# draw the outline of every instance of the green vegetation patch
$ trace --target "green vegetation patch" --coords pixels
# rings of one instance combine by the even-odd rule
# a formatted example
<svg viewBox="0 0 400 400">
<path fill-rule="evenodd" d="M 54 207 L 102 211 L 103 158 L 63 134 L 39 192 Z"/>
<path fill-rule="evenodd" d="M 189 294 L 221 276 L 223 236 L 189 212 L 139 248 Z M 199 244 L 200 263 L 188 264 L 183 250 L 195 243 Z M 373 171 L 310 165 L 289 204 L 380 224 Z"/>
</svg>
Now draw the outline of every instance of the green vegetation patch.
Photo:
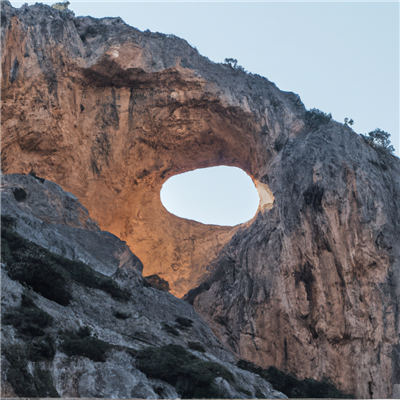
<svg viewBox="0 0 400 400">
<path fill-rule="evenodd" d="M 32 361 L 49 361 L 53 360 L 56 352 L 55 348 L 55 344 L 53 338 L 49 335 L 42 336 L 33 338 L 31 342 L 27 345 L 27 358 Z"/>
<path fill-rule="evenodd" d="M 369 160 L 370 163 L 384 171 L 393 166 L 393 157 L 391 156 L 395 150 L 389 139 L 391 135 L 388 133 L 378 128 L 374 130 L 365 135 L 360 134 L 363 139 L 368 145 L 374 149 L 379 157 L 379 162 L 375 162 L 374 160 Z"/>
<path fill-rule="evenodd" d="M 54 255 L 54 257 L 61 267 L 63 267 L 70 275 L 73 280 L 88 287 L 99 289 L 111 295 L 114 299 L 122 301 L 128 301 L 130 298 L 130 294 L 120 288 L 114 280 L 94 270 L 82 262 L 70 260 L 59 256 Z"/>
<path fill-rule="evenodd" d="M 96 362 L 102 362 L 106 361 L 107 353 L 113 346 L 108 343 L 103 341 L 92 335 L 89 327 L 83 327 L 76 331 L 65 330 L 60 337 L 63 341 L 61 347 L 67 356 L 84 356 Z"/>
<path fill-rule="evenodd" d="M 206 352 L 205 348 L 199 343 L 197 342 L 189 341 L 188 343 L 188 347 L 193 350 L 195 350 L 204 353 Z"/>
<path fill-rule="evenodd" d="M 36 292 L 52 301 L 64 306 L 68 305 L 72 297 L 69 283 L 71 279 L 80 284 L 93 288 L 99 289 L 109 294 L 117 300 L 126 301 L 130 299 L 130 294 L 119 287 L 117 283 L 110 278 L 102 274 L 97 272 L 82 262 L 70 260 L 52 253 L 43 247 L 23 238 L 12 230 L 15 224 L 15 220 L 11 217 L 2 215 L 2 233 L 1 242 L 2 246 L 1 251 L 2 262 L 6 264 L 6 268 L 10 278 L 31 287 Z"/>
<path fill-rule="evenodd" d="M 2 315 L 1 323 L 5 325 L 13 325 L 20 334 L 31 337 L 45 336 L 44 328 L 51 325 L 53 322 L 53 318 L 44 311 L 38 308 L 30 297 L 23 293 L 22 296 L 21 305 Z"/>
<path fill-rule="evenodd" d="M 2 235 L 1 239 L 2 245 L 1 254 L 3 263 L 5 263 L 10 278 L 31 287 L 34 291 L 51 300 L 63 306 L 68 305 L 72 297 L 67 284 L 65 273 L 55 262 L 53 255 L 45 249 L 23 238 L 11 230 L 6 228 L 2 224 Z"/>
<path fill-rule="evenodd" d="M 331 113 L 327 114 L 318 109 L 314 108 L 305 112 L 305 117 L 307 125 L 313 130 L 317 130 L 320 126 L 326 125 L 332 120 L 332 116 Z"/>
<path fill-rule="evenodd" d="M 212 362 L 204 361 L 195 356 L 179 345 L 167 345 L 160 347 L 150 347 L 138 352 L 136 359 L 137 367 L 150 378 L 160 379 L 174 386 L 181 398 L 224 398 L 224 395 L 214 382 L 215 378 L 221 377 L 231 383 L 235 382 L 233 374 L 220 364 Z"/>
<path fill-rule="evenodd" d="M 259 375 L 268 382 L 272 384 L 273 388 L 285 394 L 290 398 L 354 398 L 354 396 L 344 393 L 335 387 L 336 386 L 325 377 L 321 382 L 310 378 L 299 380 L 289 374 L 283 372 L 272 366 L 267 369 L 264 369 L 250 362 L 243 360 L 239 360 L 237 366 L 242 369 L 246 370 Z M 259 396 L 256 392 L 256 396 L 259 397 Z"/>
<path fill-rule="evenodd" d="M 361 135 L 365 142 L 369 145 L 376 150 L 383 150 L 390 154 L 393 154 L 395 150 L 389 139 L 391 135 L 388 133 L 378 128 L 374 129 L 376 130 L 370 132 L 366 135 Z"/>
<path fill-rule="evenodd" d="M 54 398 L 60 397 L 54 386 L 50 371 L 41 369 L 38 365 L 35 365 L 33 375 L 28 372 L 28 365 L 26 357 L 26 347 L 16 344 L 1 350 L 9 364 L 5 375 L 7 380 L 10 384 L 18 397 L 31 397 Z"/>
<path fill-rule="evenodd" d="M 1 215 L 1 227 L 4 229 L 11 229 L 15 227 L 16 223 L 16 219 L 8 215 Z"/>
</svg>

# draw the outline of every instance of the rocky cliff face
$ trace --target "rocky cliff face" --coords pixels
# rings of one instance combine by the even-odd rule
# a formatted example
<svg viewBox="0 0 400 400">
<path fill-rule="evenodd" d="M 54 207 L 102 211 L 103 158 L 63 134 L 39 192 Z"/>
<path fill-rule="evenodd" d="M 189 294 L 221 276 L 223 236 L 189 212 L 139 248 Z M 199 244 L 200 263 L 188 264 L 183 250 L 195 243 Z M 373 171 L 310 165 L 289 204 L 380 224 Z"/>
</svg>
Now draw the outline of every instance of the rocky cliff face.
<svg viewBox="0 0 400 400">
<path fill-rule="evenodd" d="M 271 91 L 284 98 L 273 84 L 260 77 L 248 77 L 227 66 L 221 68 L 202 57 L 184 41 L 175 37 L 141 32 L 124 24 L 120 19 L 75 18 L 71 11 L 59 11 L 40 5 L 15 10 L 4 2 L 3 9 L 2 48 L 7 50 L 2 53 L 2 167 L 4 173 L 28 173 L 32 170 L 39 175 L 58 183 L 78 197 L 101 227 L 123 239 L 143 262 L 145 275 L 157 274 L 171 283 L 171 292 L 181 297 L 208 275 L 207 266 L 240 227 L 223 227 L 200 224 L 173 216 L 162 206 L 159 194 L 163 183 L 172 175 L 201 167 L 224 164 L 240 166 L 251 175 L 259 174 L 259 167 L 269 155 L 262 138 L 251 132 L 266 132 L 265 111 L 266 94 Z M 276 118 L 277 128 L 287 135 L 290 127 L 298 123 L 290 112 L 282 123 Z M 257 121 L 252 118 L 249 107 L 259 108 Z M 252 99 L 244 97 L 239 93 L 252 90 Z M 212 81 L 213 76 L 219 76 L 221 84 Z"/>
<path fill-rule="evenodd" d="M 314 132 L 305 132 L 287 143 L 270 167 L 266 180 L 275 194 L 274 208 L 263 214 L 259 214 L 255 222 L 244 233 L 236 234 L 214 265 L 215 273 L 205 284 L 190 296 L 195 306 L 222 339 L 245 358 L 262 365 L 274 365 L 292 372 L 298 376 L 312 376 L 318 380 L 327 375 L 344 390 L 350 390 L 360 398 L 390 397 L 393 385 L 399 383 L 399 295 L 400 233 L 399 228 L 400 168 L 398 159 L 390 158 L 390 166 L 383 163 L 378 154 L 363 143 L 361 138 L 334 122 Z"/>
<path fill-rule="evenodd" d="M 400 199 L 400 163 L 397 158 L 370 146 L 349 128 L 317 113 L 306 111 L 299 97 L 292 93 L 283 92 L 265 78 L 212 62 L 201 56 L 183 40 L 170 35 L 138 31 L 117 19 L 76 18 L 70 11 L 57 11 L 41 4 L 17 10 L 3 1 L 1 42 L 2 128 L 2 169 L 5 174 L 35 172 L 75 194 L 101 227 L 124 240 L 143 263 L 145 275 L 157 274 L 169 282 L 173 294 L 180 296 L 193 289 L 187 296 L 221 340 L 240 356 L 264 367 L 273 365 L 300 378 L 330 379 L 341 389 L 362 398 L 391 397 L 394 385 L 400 384 L 399 338 Z M 171 175 L 197 168 L 222 164 L 240 167 L 274 195 L 273 207 L 260 208 L 255 218 L 246 224 L 232 228 L 204 225 L 172 216 L 161 205 L 159 194 L 162 185 Z"/>
<path fill-rule="evenodd" d="M 188 398 L 188 389 L 183 385 L 186 373 L 190 378 L 190 390 L 209 389 L 204 397 L 255 398 L 259 392 L 266 397 L 285 397 L 259 376 L 235 366 L 235 358 L 214 335 L 201 317 L 194 311 L 192 306 L 168 293 L 151 288 L 141 275 L 142 264 L 121 240 L 107 232 L 101 231 L 75 197 L 50 181 L 15 174 L 3 177 L 2 182 L 2 344 L 2 397 L 95 397 L 118 398 Z M 182 375 L 181 382 L 176 382 L 161 368 L 167 368 L 170 375 L 187 360 L 192 363 L 189 369 L 176 371 Z M 162 355 L 165 365 L 152 365 L 151 372 L 146 364 L 149 350 L 153 358 Z M 189 373 L 202 375 L 203 381 L 196 382 Z M 168 364 L 170 356 L 180 360 L 181 364 Z"/>
</svg>

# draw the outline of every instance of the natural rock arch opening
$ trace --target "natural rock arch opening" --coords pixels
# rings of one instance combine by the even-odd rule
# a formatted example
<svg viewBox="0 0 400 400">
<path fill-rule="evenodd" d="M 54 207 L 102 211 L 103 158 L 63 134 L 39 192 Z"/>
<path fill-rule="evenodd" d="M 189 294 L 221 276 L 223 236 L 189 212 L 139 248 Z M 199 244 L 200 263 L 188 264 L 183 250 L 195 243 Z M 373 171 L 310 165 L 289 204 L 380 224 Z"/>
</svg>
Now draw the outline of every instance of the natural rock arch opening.
<svg viewBox="0 0 400 400">
<path fill-rule="evenodd" d="M 257 189 L 251 177 L 238 167 L 217 166 L 208 168 L 203 168 L 176 175 L 168 179 L 161 189 L 160 196 L 163 206 L 173 215 L 205 224 L 225 226 L 235 226 L 249 221 L 254 217 L 259 207 L 260 199 Z"/>
<path fill-rule="evenodd" d="M 170 214 L 163 206 L 160 199 L 160 191 L 166 180 L 175 175 L 196 169 L 224 165 L 242 168 L 253 180 L 260 191 L 263 186 L 257 180 L 265 182 L 268 166 L 275 153 L 273 140 L 287 135 L 287 129 L 277 123 L 271 124 L 271 131 L 266 128 L 266 114 L 256 118 L 244 98 L 242 103 L 235 97 L 221 95 L 217 88 L 178 63 L 160 71 L 134 64 L 138 59 L 137 48 L 129 42 L 118 46 L 118 58 L 112 47 L 93 63 L 82 68 L 72 63 L 70 73 L 58 76 L 57 90 L 64 95 L 49 99 L 57 102 L 57 119 L 51 114 L 19 125 L 18 136 L 10 126 L 3 145 L 4 173 L 28 173 L 33 170 L 38 176 L 57 182 L 66 190 L 76 195 L 102 229 L 110 232 L 125 241 L 142 262 L 144 276 L 156 274 L 169 282 L 172 294 L 181 297 L 202 282 L 210 273 L 209 267 L 236 232 L 252 222 L 234 226 L 207 225 L 179 218 Z M 4 121 L 18 119 L 10 107 L 4 114 Z M 42 75 L 34 77 L 35 87 L 47 84 Z M 77 79 L 73 90 L 69 89 L 71 79 Z M 300 126 L 290 124 L 290 128 L 294 133 Z M 295 117 L 288 114 L 285 121 Z M 27 67 L 21 64 L 21 72 Z"/>
</svg>

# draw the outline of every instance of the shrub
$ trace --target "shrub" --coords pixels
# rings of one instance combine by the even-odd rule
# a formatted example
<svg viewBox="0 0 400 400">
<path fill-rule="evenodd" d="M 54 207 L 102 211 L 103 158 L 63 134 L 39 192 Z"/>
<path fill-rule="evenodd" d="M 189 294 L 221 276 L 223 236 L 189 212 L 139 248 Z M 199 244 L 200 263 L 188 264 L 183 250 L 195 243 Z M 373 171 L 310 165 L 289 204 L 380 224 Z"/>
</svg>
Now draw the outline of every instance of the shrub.
<svg viewBox="0 0 400 400">
<path fill-rule="evenodd" d="M 352 395 L 346 394 L 339 390 L 325 377 L 322 381 L 318 381 L 308 378 L 301 380 L 297 379 L 291 375 L 281 371 L 272 366 L 267 369 L 264 369 L 246 360 L 239 360 L 236 365 L 242 369 L 252 372 L 259 375 L 268 382 L 271 383 L 274 389 L 282 392 L 290 398 L 354 398 Z M 255 397 L 259 397 L 257 393 Z"/>
<path fill-rule="evenodd" d="M 255 397 L 258 399 L 264 399 L 265 397 L 265 396 L 262 391 L 261 391 L 259 387 L 256 388 Z"/>
<path fill-rule="evenodd" d="M 60 397 L 56 389 L 55 389 L 52 377 L 50 371 L 42 369 L 36 364 L 34 371 L 34 382 L 37 393 L 36 397 L 47 398 L 58 398 Z"/>
<path fill-rule="evenodd" d="M 15 218 L 8 215 L 3 215 L 2 213 L 1 218 L 1 226 L 3 229 L 6 228 L 10 229 L 14 227 L 16 223 L 16 219 Z"/>
<path fill-rule="evenodd" d="M 68 283 L 68 280 L 72 279 L 76 282 L 89 287 L 99 289 L 110 294 L 115 300 L 126 301 L 131 297 L 129 293 L 121 289 L 113 279 L 95 271 L 93 269 L 82 262 L 70 260 L 52 253 L 46 249 L 28 240 L 23 238 L 11 229 L 15 224 L 15 220 L 7 216 L 2 216 L 2 248 L 1 250 L 2 262 L 7 264 L 6 268 L 9 274 L 10 278 L 16 280 L 22 284 L 29 285 L 36 292 L 47 298 L 64 306 L 68 305 L 72 297 Z M 5 222 L 3 225 L 3 218 Z"/>
<path fill-rule="evenodd" d="M 344 124 L 347 126 L 352 126 L 354 124 L 354 120 L 352 119 L 348 120 L 350 119 L 346 117 L 344 120 Z"/>
<path fill-rule="evenodd" d="M 232 67 L 232 68 L 236 68 L 237 64 L 237 59 L 229 58 L 225 58 L 224 63 Z"/>
<path fill-rule="evenodd" d="M 390 153 L 393 154 L 395 149 L 394 148 L 389 139 L 391 135 L 388 133 L 378 128 L 374 129 L 376 130 L 370 132 L 366 135 L 360 135 L 363 137 L 367 144 L 368 144 L 373 148 L 378 150 L 380 149 L 384 149 Z"/>
<path fill-rule="evenodd" d="M 114 299 L 122 301 L 127 301 L 131 298 L 129 293 L 121 289 L 113 279 L 95 271 L 93 269 L 82 262 L 70 260 L 56 255 L 54 255 L 54 259 L 58 262 L 59 265 L 67 271 L 73 280 L 88 287 L 99 289 L 111 295 Z"/>
<path fill-rule="evenodd" d="M 82 34 L 80 34 L 80 39 L 81 37 L 82 42 L 85 42 L 87 38 L 91 38 L 104 34 L 106 28 L 100 24 L 96 25 L 94 25 L 88 26 Z"/>
<path fill-rule="evenodd" d="M 65 276 L 53 262 L 39 258 L 31 257 L 28 264 L 25 259 L 22 263 L 14 263 L 10 269 L 10 278 L 26 284 L 31 287 L 36 292 L 46 298 L 64 306 L 68 305 L 72 297 Z"/>
<path fill-rule="evenodd" d="M 190 353 L 181 346 L 177 345 L 168 345 L 160 347 L 150 347 L 143 350 L 139 351 L 136 357 L 137 367 L 150 378 L 160 379 L 174 386 L 181 398 L 223 398 L 223 394 L 215 384 L 215 378 L 220 377 L 232 383 L 234 382 L 234 377 L 226 368 L 219 364 L 202 360 Z"/>
<path fill-rule="evenodd" d="M 1 248 L 2 261 L 7 264 L 6 268 L 10 278 L 31 287 L 34 291 L 51 300 L 56 302 L 61 305 L 68 305 L 71 298 L 72 298 L 66 281 L 65 274 L 55 263 L 50 252 L 43 248 L 25 239 L 10 229 L 9 221 L 5 226 L 2 226 L 2 250 Z"/>
<path fill-rule="evenodd" d="M 33 382 L 32 375 L 28 372 L 27 365 L 27 361 L 25 353 L 25 348 L 20 345 L 15 344 L 9 346 L 6 348 L 2 348 L 2 352 L 5 356 L 10 365 L 7 371 L 6 375 L 6 379 L 10 384 L 14 390 L 17 396 L 22 397 L 36 397 L 36 391 Z"/>
<path fill-rule="evenodd" d="M 316 130 L 321 126 L 328 124 L 332 119 L 332 115 L 331 114 L 327 114 L 318 109 L 314 108 L 305 112 L 305 119 L 307 124 L 312 130 Z"/>
<path fill-rule="evenodd" d="M 46 336 L 36 337 L 28 344 L 27 349 L 27 358 L 32 361 L 46 361 L 46 360 L 50 361 L 54 359 L 55 351 L 55 346 L 53 338 L 49 335 L 44 335 Z"/>
<path fill-rule="evenodd" d="M 38 308 L 30 297 L 22 293 L 22 298 L 21 305 L 15 308 L 10 312 L 2 315 L 2 324 L 7 325 L 13 325 L 20 334 L 31 337 L 44 336 L 45 334 L 43 329 L 52 324 L 53 318 L 44 311 Z"/>
<path fill-rule="evenodd" d="M 66 355 L 71 356 L 81 356 L 89 358 L 96 362 L 102 362 L 106 361 L 107 353 L 112 347 L 109 343 L 102 341 L 91 335 L 91 331 L 89 327 L 82 327 L 77 331 L 73 331 L 67 330 L 62 333 L 61 338 L 63 341 L 61 346 Z"/>
<path fill-rule="evenodd" d="M 145 277 L 149 285 L 150 286 L 158 290 L 166 292 L 169 292 L 170 290 L 169 282 L 160 277 L 156 274 L 153 274 L 153 275 Z"/>
<path fill-rule="evenodd" d="M 246 74 L 246 70 L 242 66 L 237 64 L 237 59 L 231 58 L 225 58 L 224 63 L 226 65 L 228 65 L 235 70 L 240 70 L 238 71 L 245 72 Z"/>
<path fill-rule="evenodd" d="M 26 355 L 26 348 L 21 345 L 15 344 L 2 349 L 2 351 L 10 365 L 7 370 L 5 375 L 6 379 L 10 384 L 18 397 L 40 397 L 51 398 L 60 397 L 54 386 L 50 372 L 47 370 L 42 370 L 39 366 L 35 365 L 33 376 L 29 373 Z"/>
<path fill-rule="evenodd" d="M 207 351 L 205 349 L 200 343 L 196 342 L 189 341 L 188 343 L 188 347 L 193 350 L 195 350 L 204 353 Z"/>
<path fill-rule="evenodd" d="M 2 9 L 1 14 L 1 26 L 5 27 L 6 25 L 7 27 L 7 17 L 4 11 Z"/>
</svg>

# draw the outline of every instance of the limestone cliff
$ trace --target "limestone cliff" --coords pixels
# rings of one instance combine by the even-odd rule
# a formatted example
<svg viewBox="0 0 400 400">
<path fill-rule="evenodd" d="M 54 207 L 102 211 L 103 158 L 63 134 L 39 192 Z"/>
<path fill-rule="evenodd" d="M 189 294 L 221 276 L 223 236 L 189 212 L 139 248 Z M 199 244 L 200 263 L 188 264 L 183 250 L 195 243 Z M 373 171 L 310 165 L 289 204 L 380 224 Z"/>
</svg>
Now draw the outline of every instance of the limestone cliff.
<svg viewBox="0 0 400 400">
<path fill-rule="evenodd" d="M 400 234 L 400 163 L 397 158 L 370 146 L 348 127 L 305 109 L 298 95 L 281 91 L 267 79 L 238 70 L 228 65 L 212 63 L 181 39 L 171 35 L 138 31 L 117 18 L 75 17 L 71 11 L 58 11 L 42 5 L 13 9 L 8 2 L 2 2 L 1 63 L 2 115 L 2 169 L 5 174 L 34 172 L 61 185 L 64 189 L 75 194 L 102 228 L 121 238 L 142 261 L 145 275 L 157 274 L 168 281 L 173 293 L 180 296 L 193 289 L 187 296 L 223 342 L 239 355 L 264 367 L 273 365 L 300 378 L 330 379 L 342 390 L 363 398 L 391 397 L 394 385 L 400 384 L 399 302 Z M 204 225 L 172 216 L 161 205 L 159 194 L 162 184 L 172 175 L 193 169 L 222 164 L 240 167 L 274 195 L 273 207 L 261 208 L 252 222 L 232 228 Z"/>
<path fill-rule="evenodd" d="M 152 288 L 141 275 L 141 262 L 134 256 L 125 243 L 110 233 L 101 231 L 75 197 L 51 181 L 13 174 L 2 177 L 2 263 L 1 267 L 2 319 L 1 397 L 26 397 L 185 398 L 195 397 L 254 398 L 261 392 L 263 397 L 284 398 L 283 394 L 274 390 L 270 384 L 259 376 L 235 366 L 235 356 L 221 344 L 201 317 L 194 311 L 192 306 L 168 293 Z M 166 355 L 150 372 L 147 363 L 149 351 L 153 357 Z M 183 376 L 177 381 L 172 378 L 173 370 Z M 182 362 L 173 363 L 167 356 Z M 186 370 L 182 368 L 185 361 L 188 365 Z"/>
</svg>

